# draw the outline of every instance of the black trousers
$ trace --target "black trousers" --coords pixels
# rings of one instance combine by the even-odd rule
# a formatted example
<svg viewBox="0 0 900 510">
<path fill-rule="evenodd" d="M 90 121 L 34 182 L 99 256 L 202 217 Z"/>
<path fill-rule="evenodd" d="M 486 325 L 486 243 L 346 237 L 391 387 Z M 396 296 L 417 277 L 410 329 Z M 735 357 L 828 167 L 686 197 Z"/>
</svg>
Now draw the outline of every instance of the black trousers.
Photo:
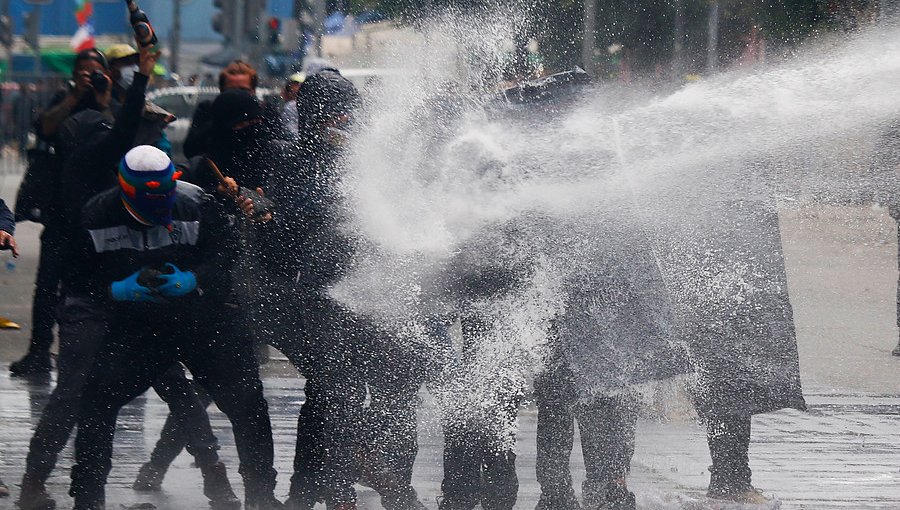
<svg viewBox="0 0 900 510">
<path fill-rule="evenodd" d="M 54 339 L 52 330 L 57 320 L 57 308 L 60 303 L 59 290 L 63 262 L 61 255 L 63 241 L 62 228 L 54 223 L 49 223 L 43 228 L 40 238 L 40 251 L 32 307 L 32 331 L 29 352 L 41 355 L 48 354 Z"/>
<path fill-rule="evenodd" d="M 441 486 L 444 499 L 441 504 L 441 510 L 470 510 L 480 503 L 484 510 L 510 510 L 515 506 L 519 485 L 515 467 L 516 456 L 507 436 L 496 427 L 496 423 L 486 423 L 482 418 L 467 419 L 467 409 L 445 410 L 443 421 L 444 441 L 444 452 L 443 456 L 444 478 Z M 522 396 L 521 387 L 498 387 L 497 407 L 485 415 L 510 424 L 515 422 Z M 464 348 L 462 364 L 467 364 L 480 338 L 490 333 L 490 323 L 476 315 L 464 315 L 461 319 Z"/>
<path fill-rule="evenodd" d="M 607 484 L 624 477 L 629 470 L 634 451 L 635 430 L 637 413 L 635 403 L 628 397 L 601 397 L 579 402 L 574 374 L 566 364 L 555 361 L 549 369 L 535 379 L 534 385 L 538 416 L 536 439 L 537 446 L 536 475 L 542 491 L 542 497 L 550 503 L 557 501 L 563 502 L 575 496 L 569 466 L 574 439 L 574 427 L 576 419 L 580 430 L 586 474 L 582 487 L 582 493 L 587 506 L 596 506 L 603 500 Z"/>
<path fill-rule="evenodd" d="M 254 501 L 271 496 L 275 486 L 276 473 L 273 467 L 273 446 L 270 420 L 252 344 L 247 338 L 236 338 L 235 333 L 246 327 L 232 311 L 217 302 L 184 311 L 168 310 L 163 320 L 157 322 L 152 330 L 141 317 L 119 318 L 113 321 L 106 342 L 100 351 L 85 386 L 79 413 L 79 428 L 75 443 L 76 464 L 72 469 L 71 493 L 77 505 L 87 505 L 104 500 L 104 488 L 111 465 L 113 438 L 119 409 L 144 391 L 177 360 L 183 362 L 231 421 L 240 462 L 240 472 L 244 480 L 246 501 Z"/>
<path fill-rule="evenodd" d="M 356 493 L 353 485 L 360 477 L 359 461 L 362 425 L 366 392 L 365 376 L 369 359 L 363 352 L 368 325 L 366 321 L 327 298 L 312 298 L 305 300 L 298 299 L 272 310 L 269 319 L 275 329 L 270 332 L 273 345 L 283 353 L 306 379 L 305 398 L 298 417 L 297 438 L 289 496 L 299 501 L 325 500 L 332 505 L 356 502 Z"/>
<path fill-rule="evenodd" d="M 365 364 L 372 368 L 366 378 L 369 392 L 369 404 L 364 413 L 364 430 L 362 436 L 362 475 L 364 483 L 377 491 L 381 497 L 382 506 L 389 510 L 393 508 L 408 508 L 409 502 L 417 498 L 417 494 L 412 484 L 413 469 L 418 452 L 416 411 L 419 403 L 418 391 L 426 379 L 426 361 L 420 352 L 413 352 L 403 346 L 395 344 L 390 338 L 385 338 L 371 342 L 372 352 L 372 362 Z"/>
<path fill-rule="evenodd" d="M 706 419 L 708 444 L 711 456 L 712 464 L 710 468 L 710 492 L 722 494 L 734 494 L 748 491 L 752 488 L 751 479 L 752 474 L 749 464 L 749 448 L 751 433 L 751 416 L 721 416 Z"/>
<path fill-rule="evenodd" d="M 149 458 L 149 462 L 164 472 L 168 468 L 188 445 L 189 436 L 187 435 L 187 431 L 183 430 L 182 424 L 176 415 L 170 413 L 167 417 L 162 428 L 160 435 Z M 212 397 L 201 386 L 193 384 L 202 405 L 206 408 L 213 402 Z"/>
<path fill-rule="evenodd" d="M 56 464 L 59 453 L 63 450 L 76 423 L 86 380 L 106 339 L 109 318 L 103 305 L 85 297 L 68 296 L 60 306 L 60 346 L 57 383 L 43 411 L 31 441 L 26 461 L 25 480 L 29 483 L 43 484 L 49 476 Z M 208 417 L 180 366 L 169 363 L 155 380 L 151 381 L 159 395 L 165 400 L 181 425 L 188 433 L 189 451 L 201 462 L 218 462 L 218 444 L 210 426 Z"/>
</svg>

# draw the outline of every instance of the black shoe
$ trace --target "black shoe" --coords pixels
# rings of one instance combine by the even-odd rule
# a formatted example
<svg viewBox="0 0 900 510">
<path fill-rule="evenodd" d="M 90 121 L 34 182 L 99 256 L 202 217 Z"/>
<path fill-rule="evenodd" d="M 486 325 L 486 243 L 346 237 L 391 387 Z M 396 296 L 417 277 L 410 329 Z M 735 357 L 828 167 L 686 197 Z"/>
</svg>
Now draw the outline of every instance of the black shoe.
<svg viewBox="0 0 900 510">
<path fill-rule="evenodd" d="M 900 357 L 900 343 L 898 343 L 897 347 L 894 348 L 891 353 L 893 356 L 897 356 Z"/>
<path fill-rule="evenodd" d="M 284 510 L 285 505 L 275 498 L 274 495 L 268 494 L 270 495 L 245 500 L 245 510 Z"/>
<path fill-rule="evenodd" d="M 556 496 L 547 494 L 542 492 L 538 503 L 535 510 L 581 510 L 581 506 L 578 501 L 574 493 L 569 494 L 562 496 Z"/>
<path fill-rule="evenodd" d="M 706 497 L 713 499 L 723 500 L 742 504 L 763 505 L 773 502 L 768 498 L 759 490 L 751 486 L 747 488 L 736 490 L 723 490 L 710 487 Z"/>
<path fill-rule="evenodd" d="M 313 509 L 317 502 L 314 498 L 290 495 L 283 505 L 285 510 L 313 510 Z"/>
<path fill-rule="evenodd" d="M 601 499 L 589 502 L 585 501 L 585 507 L 591 510 L 636 510 L 636 499 L 634 494 L 630 491 L 622 483 L 611 482 L 606 485 L 601 494 Z"/>
<path fill-rule="evenodd" d="M 4 498 L 9 497 L 10 493 L 8 486 L 1 480 L 0 481 L 0 498 Z"/>
<path fill-rule="evenodd" d="M 381 495 L 381 503 L 385 510 L 427 510 L 427 508 L 418 498 L 417 492 L 411 487 L 407 487 L 403 489 L 392 491 L 389 493 Z"/>
<path fill-rule="evenodd" d="M 204 494 L 210 501 L 210 507 L 214 510 L 233 510 L 241 508 L 241 500 L 236 496 L 228 479 L 226 467 L 222 462 L 218 462 L 210 466 L 201 467 L 201 471 L 203 475 L 204 490 Z"/>
<path fill-rule="evenodd" d="M 132 486 L 133 489 L 140 492 L 152 492 L 161 491 L 161 486 L 167 469 L 158 467 L 147 461 L 139 470 L 139 472 Z M 205 488 L 205 479 L 204 481 L 204 490 Z"/>
<path fill-rule="evenodd" d="M 472 510 L 478 505 L 474 504 L 468 504 L 457 501 L 452 498 L 442 497 L 438 497 L 437 501 L 439 510 Z"/>
<path fill-rule="evenodd" d="M 21 359 L 11 364 L 9 370 L 12 376 L 19 377 L 38 375 L 49 375 L 51 368 L 50 352 L 44 353 L 37 353 L 29 352 Z"/>
<path fill-rule="evenodd" d="M 102 502 L 95 502 L 91 503 L 85 504 L 80 504 L 76 503 L 72 510 L 105 510 L 105 504 Z"/>
<path fill-rule="evenodd" d="M 22 483 L 19 499 L 16 503 L 17 507 L 21 510 L 55 510 L 56 506 L 56 502 L 47 492 L 43 483 L 33 483 L 28 481 L 28 476 Z"/>
</svg>

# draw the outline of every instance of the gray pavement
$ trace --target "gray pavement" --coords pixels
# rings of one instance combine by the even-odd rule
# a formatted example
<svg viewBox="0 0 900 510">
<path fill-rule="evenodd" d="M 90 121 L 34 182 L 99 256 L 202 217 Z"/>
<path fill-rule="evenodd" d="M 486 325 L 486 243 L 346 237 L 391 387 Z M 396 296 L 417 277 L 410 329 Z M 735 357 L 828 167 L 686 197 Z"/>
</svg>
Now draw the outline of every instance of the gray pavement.
<svg viewBox="0 0 900 510">
<path fill-rule="evenodd" d="M 804 384 L 810 412 L 784 411 L 754 418 L 751 460 L 755 483 L 787 509 L 900 509 L 900 359 L 889 356 L 898 339 L 895 313 L 897 270 L 896 226 L 883 210 L 857 207 L 819 207 L 783 210 L 781 217 L 791 296 L 796 319 Z M 630 482 L 642 509 L 723 508 L 701 498 L 707 482 L 709 458 L 703 434 L 678 387 L 660 391 L 638 428 L 638 442 Z M 31 288 L 36 263 L 38 226 L 22 223 L 17 234 L 22 253 L 12 273 L 4 267 L 9 255 L 0 251 L 0 314 L 22 323 L 21 331 L 0 331 L 0 477 L 13 487 L 13 498 L 0 500 L 0 510 L 14 508 L 27 444 L 51 385 L 8 378 L 6 367 L 26 350 L 29 323 Z M 147 502 L 162 510 L 207 508 L 200 489 L 201 476 L 184 454 L 173 465 L 161 495 L 135 494 L 129 487 L 139 465 L 146 460 L 165 418 L 167 407 L 152 393 L 127 406 L 120 418 L 107 508 L 116 509 Z M 265 385 L 272 410 L 280 493 L 285 494 L 290 474 L 297 412 L 303 400 L 302 381 L 293 369 L 277 359 L 266 367 Z M 416 485 L 428 508 L 435 508 L 441 477 L 441 437 L 434 408 L 425 392 L 420 412 L 420 450 L 415 473 Z M 533 509 L 539 492 L 534 475 L 535 409 L 525 406 L 521 412 L 518 466 L 521 485 L 517 509 Z M 239 487 L 233 439 L 225 416 L 215 409 L 211 415 L 233 483 Z M 64 509 L 71 501 L 65 496 L 72 451 L 69 445 L 49 485 Z M 0 167 L 0 197 L 12 201 L 19 176 Z M 381 509 L 373 492 L 360 487 L 362 509 Z M 571 463 L 577 484 L 584 478 L 578 443 Z"/>
</svg>

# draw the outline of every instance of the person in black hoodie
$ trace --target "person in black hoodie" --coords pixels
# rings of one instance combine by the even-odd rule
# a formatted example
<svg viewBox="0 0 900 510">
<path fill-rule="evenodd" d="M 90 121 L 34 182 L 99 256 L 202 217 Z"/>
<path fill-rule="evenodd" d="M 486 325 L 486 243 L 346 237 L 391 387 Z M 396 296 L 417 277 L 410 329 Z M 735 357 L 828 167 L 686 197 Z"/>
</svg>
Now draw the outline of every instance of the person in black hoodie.
<svg viewBox="0 0 900 510">
<path fill-rule="evenodd" d="M 96 267 L 90 256 L 92 249 L 80 226 L 80 209 L 92 195 L 115 184 L 115 164 L 134 143 L 135 139 L 159 140 L 161 131 L 159 122 L 143 117 L 144 93 L 158 54 L 147 48 L 141 50 L 141 68 L 112 122 L 109 76 L 101 75 L 107 82 L 92 85 L 92 108 L 86 108 L 68 118 L 59 129 L 58 154 L 63 159 L 61 180 L 63 184 L 61 219 L 64 264 L 62 272 L 62 285 L 65 298 L 60 309 L 60 333 L 59 376 L 56 387 L 43 411 L 30 444 L 18 505 L 22 510 L 55 508 L 55 502 L 46 491 L 45 484 L 76 423 L 78 405 L 87 374 L 105 337 L 110 316 L 93 282 Z M 218 445 L 203 407 L 180 366 L 172 365 L 155 387 L 191 432 L 191 450 L 204 472 L 204 482 L 221 489 L 215 498 L 224 501 L 236 501 L 216 452 Z"/>
<path fill-rule="evenodd" d="M 62 255 L 63 243 L 59 176 L 61 171 L 62 159 L 56 152 L 59 129 L 66 119 L 84 110 L 100 108 L 92 90 L 90 77 L 93 72 L 103 72 L 109 68 L 104 55 L 95 49 L 87 49 L 76 55 L 72 75 L 73 88 L 58 92 L 51 100 L 48 106 L 35 120 L 34 127 L 38 142 L 36 148 L 29 151 L 29 168 L 16 202 L 17 217 L 42 223 L 41 246 L 32 307 L 32 332 L 28 350 L 24 358 L 10 364 L 10 373 L 14 376 L 24 376 L 49 374 L 51 368 L 50 349 L 54 339 L 52 330 L 57 320 L 56 312 L 60 299 L 59 290 L 63 260 Z"/>
<path fill-rule="evenodd" d="M 92 260 L 98 270 L 90 275 L 91 287 L 99 289 L 111 314 L 109 332 L 85 386 L 81 403 L 71 490 L 77 510 L 104 508 L 106 478 L 111 468 L 112 441 L 118 410 L 149 387 L 176 360 L 183 361 L 232 422 L 245 488 L 245 505 L 249 510 L 282 508 L 273 493 L 275 485 L 274 455 L 268 410 L 251 344 L 236 341 L 226 333 L 234 327 L 234 316 L 225 301 L 231 290 L 231 268 L 238 255 L 235 250 L 237 232 L 229 223 L 220 204 L 197 187 L 177 180 L 177 173 L 166 154 L 152 146 L 139 146 L 128 152 L 119 165 L 119 185 L 96 196 L 85 205 L 81 219 L 93 252 Z"/>
<path fill-rule="evenodd" d="M 358 429 L 366 393 L 363 360 L 358 354 L 374 332 L 369 323 L 330 297 L 327 290 L 353 265 L 355 241 L 340 228 L 342 210 L 338 193 L 340 141 L 360 99 L 355 87 L 335 70 L 327 70 L 308 77 L 297 95 L 301 134 L 292 164 L 285 164 L 272 176 L 266 192 L 275 203 L 275 213 L 270 221 L 259 225 L 259 259 L 265 267 L 267 298 L 281 305 L 267 308 L 262 327 L 276 348 L 285 354 L 306 378 L 305 401 L 299 416 L 293 474 L 287 506 L 293 509 L 310 509 L 318 500 L 325 500 L 329 507 L 342 510 L 355 508 L 356 494 L 353 485 L 358 477 L 357 455 Z"/>
</svg>

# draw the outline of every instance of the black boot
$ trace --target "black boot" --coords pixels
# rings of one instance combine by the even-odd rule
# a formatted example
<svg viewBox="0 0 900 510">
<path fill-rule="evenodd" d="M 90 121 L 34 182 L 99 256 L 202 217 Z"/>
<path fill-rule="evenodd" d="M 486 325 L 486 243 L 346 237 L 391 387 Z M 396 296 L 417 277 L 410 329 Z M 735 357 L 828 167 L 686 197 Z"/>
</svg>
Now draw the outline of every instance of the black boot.
<svg viewBox="0 0 900 510">
<path fill-rule="evenodd" d="M 575 495 L 574 490 L 569 493 L 561 495 L 546 494 L 542 492 L 538 503 L 535 510 L 581 510 L 581 507 Z"/>
<path fill-rule="evenodd" d="M 245 501 L 245 510 L 284 510 L 285 506 L 272 494 L 262 495 L 263 496 L 248 497 Z"/>
<path fill-rule="evenodd" d="M 605 485 L 600 491 L 589 496 L 585 496 L 585 508 L 588 510 L 636 510 L 636 499 L 634 494 L 628 490 L 624 482 L 614 481 Z"/>
<path fill-rule="evenodd" d="M 381 503 L 385 510 L 426 510 L 427 508 L 418 498 L 417 493 L 413 487 L 406 487 L 400 489 L 392 490 L 386 493 L 381 494 Z"/>
<path fill-rule="evenodd" d="M 87 503 L 76 503 L 72 510 L 105 510 L 105 503 L 98 501 Z"/>
<path fill-rule="evenodd" d="M 240 499 L 236 496 L 228 479 L 226 467 L 221 461 L 217 463 L 200 468 L 203 475 L 204 489 L 204 494 L 210 501 L 210 507 L 214 510 L 224 510 L 239 509 L 241 505 Z"/>
<path fill-rule="evenodd" d="M 29 351 L 23 358 L 11 364 L 9 369 L 12 376 L 21 377 L 35 375 L 49 375 L 51 368 L 50 352 L 35 352 Z"/>
<path fill-rule="evenodd" d="M 55 501 L 47 492 L 44 483 L 32 480 L 29 476 L 25 476 L 22 481 L 19 499 L 16 503 L 17 507 L 21 510 L 54 510 L 56 506 Z"/>
<path fill-rule="evenodd" d="M 132 486 L 134 490 L 142 492 L 153 492 L 160 491 L 163 480 L 168 467 L 160 467 L 156 466 L 149 461 L 139 468 L 139 472 Z M 205 486 L 205 478 L 204 483 Z"/>
</svg>

